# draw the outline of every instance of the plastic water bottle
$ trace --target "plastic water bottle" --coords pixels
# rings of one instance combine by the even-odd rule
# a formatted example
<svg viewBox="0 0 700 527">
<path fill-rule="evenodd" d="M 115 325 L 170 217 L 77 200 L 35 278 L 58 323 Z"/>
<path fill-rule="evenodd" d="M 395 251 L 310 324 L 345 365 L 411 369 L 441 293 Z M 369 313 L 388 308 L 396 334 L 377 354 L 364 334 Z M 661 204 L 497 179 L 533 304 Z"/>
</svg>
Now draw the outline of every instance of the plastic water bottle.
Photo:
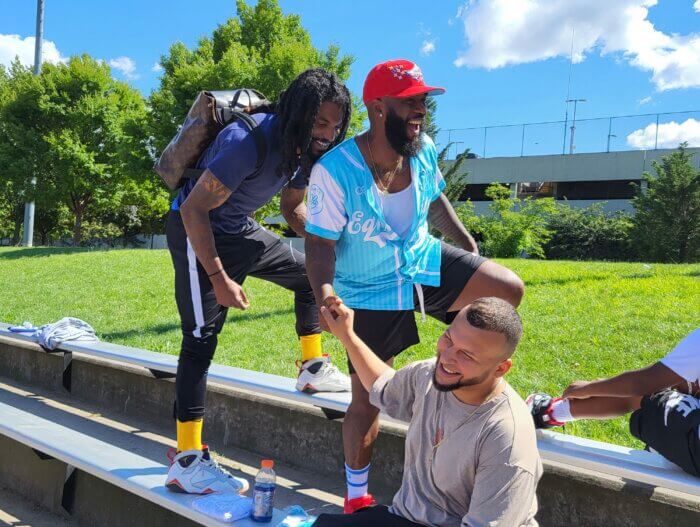
<svg viewBox="0 0 700 527">
<path fill-rule="evenodd" d="M 276 485 L 276 475 L 273 469 L 274 461 L 270 460 L 262 460 L 260 469 L 255 478 L 253 496 L 253 507 L 251 515 L 252 520 L 259 522 L 271 522 L 273 514 L 273 502 Z"/>
</svg>

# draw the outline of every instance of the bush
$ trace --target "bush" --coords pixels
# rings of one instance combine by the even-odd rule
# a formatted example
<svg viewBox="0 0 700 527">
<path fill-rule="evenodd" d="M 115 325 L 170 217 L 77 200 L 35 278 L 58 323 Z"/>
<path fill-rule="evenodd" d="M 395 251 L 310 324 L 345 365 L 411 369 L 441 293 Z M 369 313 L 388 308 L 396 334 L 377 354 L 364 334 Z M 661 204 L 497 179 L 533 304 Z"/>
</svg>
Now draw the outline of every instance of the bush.
<svg viewBox="0 0 700 527">
<path fill-rule="evenodd" d="M 483 255 L 490 257 L 512 258 L 526 255 L 539 258 L 545 258 L 543 247 L 550 239 L 552 234 L 548 226 L 551 217 L 558 212 L 553 198 L 534 199 L 530 198 L 522 200 L 511 197 L 510 190 L 496 183 L 488 187 L 486 195 L 494 201 L 489 206 L 490 214 L 485 216 L 477 216 L 474 212 L 473 204 L 469 200 L 457 209 L 458 216 L 468 230 L 482 239 L 480 250 Z"/>
<path fill-rule="evenodd" d="M 557 205 L 558 213 L 550 217 L 548 227 L 553 233 L 551 238 L 544 247 L 545 256 L 549 259 L 582 260 L 635 260 L 634 248 L 630 238 L 633 222 L 629 216 L 620 212 L 610 215 L 605 215 L 602 210 L 602 203 L 597 203 L 586 208 L 573 208 L 564 203 Z"/>
</svg>

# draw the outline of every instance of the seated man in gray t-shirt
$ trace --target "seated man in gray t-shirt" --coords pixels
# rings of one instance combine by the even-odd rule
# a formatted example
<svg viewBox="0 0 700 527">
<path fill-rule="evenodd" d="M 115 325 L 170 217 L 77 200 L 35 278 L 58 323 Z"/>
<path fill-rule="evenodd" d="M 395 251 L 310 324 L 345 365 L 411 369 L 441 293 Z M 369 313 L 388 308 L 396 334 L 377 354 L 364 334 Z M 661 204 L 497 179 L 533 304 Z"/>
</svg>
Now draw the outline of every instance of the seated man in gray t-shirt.
<svg viewBox="0 0 700 527">
<path fill-rule="evenodd" d="M 370 402 L 392 417 L 409 422 L 405 448 L 405 460 L 402 484 L 389 508 L 382 506 L 367 508 L 350 515 L 321 515 L 314 525 L 318 527 L 355 526 L 479 526 L 530 527 L 538 525 L 534 517 L 537 511 L 536 487 L 542 471 L 532 419 L 523 399 L 502 379 L 512 365 L 511 357 L 522 335 L 522 323 L 515 309 L 506 301 L 493 297 L 477 299 L 462 310 L 437 342 L 437 358 L 413 363 L 397 371 L 378 358 L 353 331 L 353 311 L 336 298 L 330 309 L 322 307 L 321 311 L 334 335 L 343 343 L 363 385 L 370 393 Z"/>
</svg>

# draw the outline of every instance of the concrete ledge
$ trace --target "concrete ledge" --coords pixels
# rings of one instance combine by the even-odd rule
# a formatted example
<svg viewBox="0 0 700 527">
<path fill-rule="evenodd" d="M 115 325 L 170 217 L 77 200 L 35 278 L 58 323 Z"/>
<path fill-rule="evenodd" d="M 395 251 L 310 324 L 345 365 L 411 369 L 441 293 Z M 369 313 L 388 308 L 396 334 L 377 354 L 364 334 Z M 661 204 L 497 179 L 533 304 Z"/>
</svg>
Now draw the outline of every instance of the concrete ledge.
<svg viewBox="0 0 700 527">
<path fill-rule="evenodd" d="M 205 437 L 215 450 L 224 452 L 231 447 L 241 448 L 298 467 L 307 467 L 311 458 L 316 470 L 326 475 L 337 475 L 339 484 L 344 480 L 341 423 L 327 420 L 319 408 L 210 384 L 207 397 L 208 410 Z M 632 483 L 594 472 L 548 463 L 539 488 L 540 511 L 538 519 L 543 526 L 597 525 L 620 526 L 698 526 L 700 519 L 700 500 L 692 496 Z M 174 390 L 172 380 L 156 380 L 144 369 L 74 354 L 72 377 L 72 396 L 83 401 L 144 419 L 160 426 L 171 426 L 174 435 L 175 429 L 172 417 Z M 61 391 L 62 356 L 46 353 L 38 346 L 0 338 L 0 370 L 4 376 L 21 382 Z M 401 482 L 405 429 L 397 425 L 382 425 L 373 460 L 371 489 L 380 501 L 389 502 Z"/>
</svg>

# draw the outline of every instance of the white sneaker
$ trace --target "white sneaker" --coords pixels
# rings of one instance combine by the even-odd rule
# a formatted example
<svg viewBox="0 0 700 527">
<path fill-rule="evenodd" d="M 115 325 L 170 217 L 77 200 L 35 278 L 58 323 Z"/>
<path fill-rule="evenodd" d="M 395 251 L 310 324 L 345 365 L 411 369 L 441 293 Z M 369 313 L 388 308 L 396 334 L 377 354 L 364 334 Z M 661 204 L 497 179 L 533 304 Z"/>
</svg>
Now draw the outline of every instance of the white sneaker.
<svg viewBox="0 0 700 527">
<path fill-rule="evenodd" d="M 337 367 L 331 363 L 330 358 L 324 357 L 307 360 L 301 366 L 296 385 L 297 390 L 305 393 L 328 392 L 347 392 L 351 390 L 351 385 L 350 378 L 339 371 Z"/>
<path fill-rule="evenodd" d="M 197 494 L 207 494 L 215 492 L 222 493 L 244 493 L 249 489 L 249 484 L 245 479 L 234 477 L 226 470 L 221 467 L 210 457 L 208 447 L 201 450 L 190 450 L 181 452 L 174 457 L 166 478 L 166 487 L 173 492 Z"/>
</svg>

